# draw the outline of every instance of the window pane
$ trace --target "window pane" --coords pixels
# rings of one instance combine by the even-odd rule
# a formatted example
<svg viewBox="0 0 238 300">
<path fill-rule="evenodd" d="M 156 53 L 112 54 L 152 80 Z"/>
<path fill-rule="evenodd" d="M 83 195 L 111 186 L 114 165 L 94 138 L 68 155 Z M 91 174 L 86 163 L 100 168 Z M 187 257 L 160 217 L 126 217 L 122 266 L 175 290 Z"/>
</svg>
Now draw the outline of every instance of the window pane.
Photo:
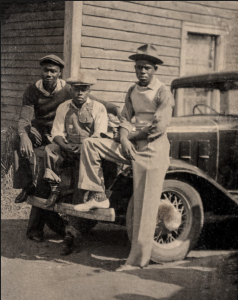
<svg viewBox="0 0 238 300">
<path fill-rule="evenodd" d="M 187 39 L 186 50 L 186 75 L 203 73 L 210 72 L 215 70 L 215 53 L 216 37 L 211 35 L 204 35 L 200 34 L 188 33 Z"/>
</svg>

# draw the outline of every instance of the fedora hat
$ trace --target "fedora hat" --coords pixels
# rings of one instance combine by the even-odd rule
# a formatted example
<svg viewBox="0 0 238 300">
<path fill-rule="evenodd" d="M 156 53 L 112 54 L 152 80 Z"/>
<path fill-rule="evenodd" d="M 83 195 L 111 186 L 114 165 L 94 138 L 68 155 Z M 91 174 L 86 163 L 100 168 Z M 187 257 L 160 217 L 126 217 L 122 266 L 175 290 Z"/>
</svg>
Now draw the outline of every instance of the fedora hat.
<svg viewBox="0 0 238 300">
<path fill-rule="evenodd" d="M 163 61 L 158 58 L 158 52 L 156 48 L 152 45 L 150 44 L 147 44 L 143 45 L 137 49 L 136 54 L 129 56 L 129 59 L 136 61 L 139 60 L 145 60 L 150 61 L 156 64 L 163 64 Z"/>
</svg>

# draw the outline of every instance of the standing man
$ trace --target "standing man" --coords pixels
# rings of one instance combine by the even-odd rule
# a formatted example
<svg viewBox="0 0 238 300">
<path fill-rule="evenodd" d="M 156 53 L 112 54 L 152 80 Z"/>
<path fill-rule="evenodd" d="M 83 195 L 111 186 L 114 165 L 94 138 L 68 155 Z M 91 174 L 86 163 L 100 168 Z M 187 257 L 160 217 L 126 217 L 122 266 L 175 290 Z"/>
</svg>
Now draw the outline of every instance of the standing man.
<svg viewBox="0 0 238 300">
<path fill-rule="evenodd" d="M 152 246 L 156 223 L 156 219 L 160 202 L 159 195 L 161 195 L 164 178 L 169 164 L 169 150 L 170 146 L 167 138 L 166 129 L 170 122 L 174 100 L 172 95 L 168 88 L 157 79 L 155 75 L 157 68 L 156 64 L 160 65 L 163 63 L 158 57 L 157 51 L 154 46 L 146 44 L 138 48 L 136 54 L 130 56 L 129 58 L 135 61 L 135 67 L 136 75 L 139 81 L 129 89 L 126 97 L 120 125 L 120 143 L 107 139 L 88 139 L 83 142 L 80 161 L 79 188 L 91 191 L 91 198 L 84 204 L 75 205 L 75 210 L 82 211 L 87 211 L 93 208 L 95 199 L 105 194 L 101 164 L 101 160 L 104 159 L 120 163 L 128 164 L 132 163 L 133 170 L 134 208 L 132 244 L 130 254 L 124 266 L 117 270 L 120 271 L 143 267 L 147 266 L 150 260 Z M 132 131 L 131 120 L 135 116 L 136 122 L 136 131 Z"/>
<path fill-rule="evenodd" d="M 56 203 L 59 196 L 59 191 L 60 175 L 64 168 L 66 161 L 70 160 L 75 163 L 75 167 L 80 165 L 76 163 L 80 156 L 82 142 L 89 137 L 96 138 L 100 137 L 100 133 L 106 133 L 108 125 L 107 112 L 105 106 L 98 102 L 90 99 L 89 96 L 91 85 L 95 84 L 96 80 L 92 77 L 81 71 L 77 78 L 70 78 L 66 80 L 71 86 L 72 99 L 69 100 L 60 105 L 57 110 L 53 125 L 52 132 L 53 143 L 46 146 L 44 156 L 45 170 L 44 179 L 50 183 L 51 189 L 51 193 L 48 199 L 48 206 L 52 206 Z M 75 240 L 81 235 L 75 227 L 79 227 L 77 223 L 78 219 L 73 217 L 69 216 L 69 225 L 74 227 L 73 231 L 67 227 L 67 232 L 61 252 L 62 255 L 66 255 L 72 252 L 74 248 Z M 97 199 L 94 204 L 94 208 L 109 208 L 109 201 L 101 201 L 102 199 Z M 75 170 L 75 178 L 76 184 L 73 199 L 74 204 L 78 204 L 77 183 L 77 170 Z M 73 233 L 77 232 L 76 236 Z"/>
<path fill-rule="evenodd" d="M 14 188 L 22 188 L 21 193 L 15 198 L 15 203 L 21 203 L 27 200 L 28 195 L 34 194 L 37 186 L 39 166 L 36 162 L 37 158 L 34 152 L 35 149 L 50 143 L 50 134 L 57 107 L 65 101 L 71 98 L 70 86 L 63 80 L 59 78 L 61 75 L 61 71 L 64 67 L 64 61 L 58 56 L 52 54 L 41 58 L 39 62 L 41 67 L 41 79 L 28 87 L 24 93 L 23 98 L 23 104 L 18 122 L 18 131 L 20 139 L 15 156 Z M 28 225 L 27 234 L 28 238 L 38 242 L 42 241 L 43 237 L 43 230 L 45 223 L 53 230 L 60 234 L 64 235 L 64 223 L 57 213 L 48 211 L 32 206 L 31 212 Z M 42 185 L 38 192 L 40 197 L 48 193 L 47 189 Z"/>
</svg>

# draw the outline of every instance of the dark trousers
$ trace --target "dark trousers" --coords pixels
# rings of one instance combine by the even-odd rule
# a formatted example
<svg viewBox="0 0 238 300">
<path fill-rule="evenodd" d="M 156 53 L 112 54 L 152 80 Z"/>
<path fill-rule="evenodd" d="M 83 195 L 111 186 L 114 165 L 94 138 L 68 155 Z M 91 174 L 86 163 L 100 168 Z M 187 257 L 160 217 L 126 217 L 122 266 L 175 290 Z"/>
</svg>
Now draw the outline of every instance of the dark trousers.
<svg viewBox="0 0 238 300">
<path fill-rule="evenodd" d="M 48 198 L 50 191 L 50 186 L 43 179 L 44 172 L 43 155 L 37 156 L 41 153 L 43 154 L 43 147 L 50 143 L 45 136 L 40 130 L 32 127 L 28 135 L 32 142 L 34 149 L 35 155 L 35 159 L 27 160 L 29 159 L 22 158 L 19 152 L 19 145 L 17 145 L 17 149 L 15 152 L 15 165 L 14 184 L 14 188 L 23 188 L 32 182 L 36 185 L 35 196 L 44 198 Z M 32 206 L 28 224 L 27 232 L 27 236 L 31 238 L 31 237 L 35 236 L 39 237 L 43 236 L 43 232 L 45 224 L 52 230 L 58 234 L 63 235 L 65 234 L 65 225 L 63 219 L 55 212 L 49 211 L 33 206 Z"/>
<path fill-rule="evenodd" d="M 60 235 L 64 236 L 65 234 L 65 225 L 63 219 L 55 212 L 49 211 L 33 206 L 32 205 L 27 231 L 27 236 L 30 238 L 34 236 L 41 237 L 43 237 L 43 232 L 45 224 L 46 225 L 53 231 Z"/>
</svg>

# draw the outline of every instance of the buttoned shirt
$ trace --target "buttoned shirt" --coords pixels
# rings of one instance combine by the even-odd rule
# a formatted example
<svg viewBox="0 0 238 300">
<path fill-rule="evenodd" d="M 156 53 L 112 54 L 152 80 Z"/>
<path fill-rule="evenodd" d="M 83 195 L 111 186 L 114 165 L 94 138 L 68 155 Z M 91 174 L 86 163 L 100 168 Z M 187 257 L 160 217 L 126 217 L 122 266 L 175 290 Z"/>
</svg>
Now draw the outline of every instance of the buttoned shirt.
<svg viewBox="0 0 238 300">
<path fill-rule="evenodd" d="M 122 116 L 120 126 L 126 129 L 130 132 L 133 130 L 133 126 L 130 124 L 131 120 L 135 115 L 136 123 L 136 130 L 141 130 L 148 133 L 148 141 L 151 141 L 165 133 L 168 126 L 170 122 L 172 114 L 172 109 L 174 105 L 174 99 L 169 89 L 162 83 L 158 79 L 154 77 L 147 87 L 141 86 L 137 83 L 130 88 L 127 93 L 125 101 L 125 105 L 122 112 Z"/>
<path fill-rule="evenodd" d="M 52 129 L 51 134 L 53 139 L 57 136 L 62 136 L 63 138 L 67 138 L 67 131 L 66 116 L 69 110 L 72 108 L 77 111 L 78 111 L 79 118 L 80 120 L 80 114 L 82 109 L 85 109 L 89 103 L 94 102 L 93 104 L 91 113 L 93 121 L 93 135 L 95 137 L 99 137 L 101 132 L 106 134 L 107 130 L 108 122 L 107 113 L 106 109 L 104 105 L 96 101 L 92 100 L 88 97 L 86 101 L 83 105 L 82 108 L 77 108 L 74 104 L 72 99 L 66 101 L 59 106 L 56 112 L 56 115 L 54 120 Z M 88 134 L 91 135 L 92 137 L 92 134 Z"/>
</svg>

